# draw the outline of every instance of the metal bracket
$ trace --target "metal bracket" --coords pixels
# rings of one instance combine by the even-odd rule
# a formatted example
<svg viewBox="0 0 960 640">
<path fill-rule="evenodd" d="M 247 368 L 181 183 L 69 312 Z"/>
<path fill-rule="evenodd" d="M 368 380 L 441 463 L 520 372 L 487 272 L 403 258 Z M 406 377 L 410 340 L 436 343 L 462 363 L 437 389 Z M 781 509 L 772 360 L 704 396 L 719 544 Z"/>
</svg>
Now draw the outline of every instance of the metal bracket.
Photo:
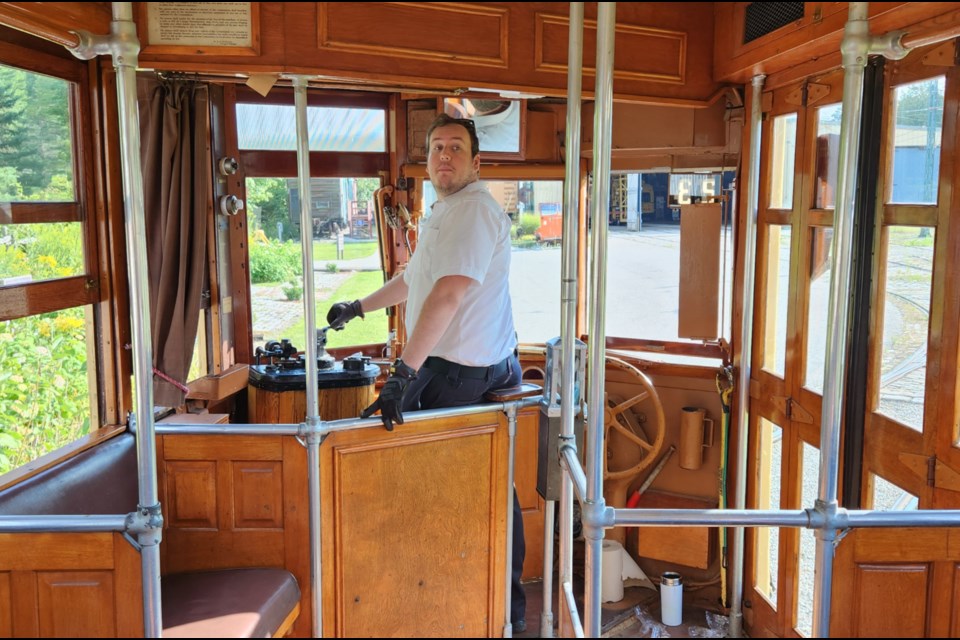
<svg viewBox="0 0 960 640">
<path fill-rule="evenodd" d="M 847 535 L 852 529 L 847 528 L 839 531 L 833 542 L 833 545 L 835 549 L 839 546 L 839 544 Z"/>
<path fill-rule="evenodd" d="M 158 503 L 149 507 L 138 506 L 138 510 L 127 515 L 125 524 L 127 532 L 135 534 L 138 542 L 142 546 L 159 545 L 162 538 L 163 520 L 161 507 Z"/>
</svg>

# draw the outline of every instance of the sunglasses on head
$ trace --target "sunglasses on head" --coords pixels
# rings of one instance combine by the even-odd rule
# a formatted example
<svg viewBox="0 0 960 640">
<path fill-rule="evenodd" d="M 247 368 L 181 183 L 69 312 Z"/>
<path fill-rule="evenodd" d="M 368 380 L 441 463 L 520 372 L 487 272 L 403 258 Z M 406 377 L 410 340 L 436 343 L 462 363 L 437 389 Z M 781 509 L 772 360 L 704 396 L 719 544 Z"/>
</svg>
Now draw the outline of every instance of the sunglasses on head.
<svg viewBox="0 0 960 640">
<path fill-rule="evenodd" d="M 469 131 L 476 132 L 474 120 L 464 118 L 455 118 L 450 120 L 451 122 L 466 127 Z"/>
</svg>

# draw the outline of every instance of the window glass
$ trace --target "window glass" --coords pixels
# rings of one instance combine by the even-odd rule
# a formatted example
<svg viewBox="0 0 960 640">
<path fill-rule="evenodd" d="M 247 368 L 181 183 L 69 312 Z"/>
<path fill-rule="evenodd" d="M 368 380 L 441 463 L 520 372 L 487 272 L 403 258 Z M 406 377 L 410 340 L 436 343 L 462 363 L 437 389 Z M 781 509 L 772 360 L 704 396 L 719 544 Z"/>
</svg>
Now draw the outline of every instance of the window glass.
<svg viewBox="0 0 960 640">
<path fill-rule="evenodd" d="M 300 351 L 305 348 L 306 332 L 303 302 L 303 273 L 298 182 L 295 178 L 248 178 L 246 184 L 254 348 L 263 346 L 267 341 L 289 339 Z M 378 178 L 311 178 L 311 209 L 317 329 L 324 327 L 327 311 L 334 302 L 362 299 L 383 285 L 383 272 L 378 245 L 379 231 L 374 213 L 373 192 L 381 186 Z M 368 312 L 364 319 L 351 322 L 341 331 L 328 333 L 329 348 L 386 342 L 388 336 L 386 311 Z"/>
<path fill-rule="evenodd" d="M 88 355 L 88 335 L 92 326 L 90 308 L 79 307 L 55 312 L 0 322 L 0 474 L 18 467 L 89 433 L 91 420 L 91 385 L 88 379 L 88 361 L 93 367 L 96 360 Z"/>
<path fill-rule="evenodd" d="M 763 357 L 762 364 L 763 369 L 782 377 L 784 377 L 785 365 L 790 255 L 791 227 L 784 225 L 770 225 L 767 229 L 768 246 L 767 253 L 767 263 L 764 268 L 766 280 L 763 341 L 762 350 Z"/>
<path fill-rule="evenodd" d="M 933 204 L 937 203 L 945 81 L 943 76 L 896 87 L 894 96 L 895 112 L 893 173 L 891 203 Z"/>
<path fill-rule="evenodd" d="M 730 190 L 736 172 L 707 170 L 701 172 L 677 173 L 630 173 L 613 176 L 611 180 L 609 227 L 607 242 L 606 334 L 612 337 L 680 342 L 701 342 L 679 337 L 679 305 L 681 274 L 681 206 L 715 201 Z M 720 252 L 718 284 L 720 288 L 718 316 L 722 327 L 729 328 L 730 301 L 733 261 L 729 201 L 721 203 L 721 228 L 717 241 Z M 717 362 L 711 359 L 657 354 L 655 358 L 714 366 Z M 587 250 L 592 252 L 592 245 L 588 238 Z"/>
<path fill-rule="evenodd" d="M 886 288 L 882 293 L 883 325 L 879 390 L 879 411 L 915 430 L 921 431 L 923 422 L 929 315 L 931 297 L 935 230 L 925 227 L 892 226 L 887 228 Z"/>
<path fill-rule="evenodd" d="M 800 528 L 800 551 L 798 561 L 798 595 L 796 601 L 796 630 L 804 637 L 812 636 L 813 612 L 813 590 L 815 574 L 815 561 L 816 541 L 813 529 Z M 801 500 L 800 508 L 812 508 L 818 496 L 819 488 L 820 449 L 802 441 Z"/>
<path fill-rule="evenodd" d="M 793 208 L 794 167 L 795 163 L 796 145 L 797 114 L 793 113 L 775 117 L 773 125 L 773 136 L 771 144 L 772 158 L 770 180 L 770 193 L 769 204 L 770 208 L 789 210 Z"/>
<path fill-rule="evenodd" d="M 64 223 L 0 225 L 0 286 L 6 286 L 73 276 L 85 273 L 83 250 L 82 225 L 77 223 Z"/>
<path fill-rule="evenodd" d="M 187 377 L 187 381 L 189 382 L 205 376 L 210 373 L 210 365 L 208 355 L 208 346 L 209 344 L 207 323 L 208 313 L 208 309 L 201 309 L 199 313 L 198 328 L 193 351 L 190 368 Z"/>
<path fill-rule="evenodd" d="M 386 151 L 386 113 L 380 109 L 342 108 L 338 107 L 307 107 L 309 150 L 314 151 L 381 152 Z M 238 142 L 240 149 L 275 150 L 296 151 L 296 122 L 295 107 L 291 105 L 237 103 L 237 116 Z"/>
<path fill-rule="evenodd" d="M 64 80 L 21 70 L 0 64 L 0 202 L 75 202 L 70 99 L 70 83 Z"/>
<path fill-rule="evenodd" d="M 871 474 L 873 486 L 871 509 L 881 511 L 893 511 L 914 510 L 918 509 L 918 497 L 903 489 L 895 484 L 888 481 L 879 475 Z"/>
<path fill-rule="evenodd" d="M 760 422 L 757 463 L 758 467 L 757 500 L 756 508 L 762 510 L 780 509 L 782 449 L 782 430 L 779 425 L 762 418 Z M 775 527 L 757 527 L 755 538 L 755 566 L 754 577 L 757 590 L 768 600 L 772 607 L 776 610 L 778 584 L 779 548 L 779 529 Z"/>
<path fill-rule="evenodd" d="M 817 109 L 818 120 L 815 178 L 815 208 L 822 209 L 833 209 L 835 205 L 835 194 L 839 153 L 839 138 L 841 114 L 842 110 L 840 104 L 834 104 Z"/>
<path fill-rule="evenodd" d="M 822 395 L 826 348 L 826 340 L 830 286 L 832 267 L 832 251 L 833 229 L 816 227 L 810 230 L 810 279 L 806 329 L 807 333 L 806 364 L 804 386 Z"/>
<path fill-rule="evenodd" d="M 529 181 L 485 180 L 481 182 L 512 220 L 512 245 L 510 279 L 510 291 L 516 329 L 520 343 L 541 343 L 560 335 L 560 289 L 563 182 L 546 180 Z M 428 179 L 423 182 L 424 215 L 429 215 L 430 208 L 437 199 L 436 193 Z"/>
</svg>

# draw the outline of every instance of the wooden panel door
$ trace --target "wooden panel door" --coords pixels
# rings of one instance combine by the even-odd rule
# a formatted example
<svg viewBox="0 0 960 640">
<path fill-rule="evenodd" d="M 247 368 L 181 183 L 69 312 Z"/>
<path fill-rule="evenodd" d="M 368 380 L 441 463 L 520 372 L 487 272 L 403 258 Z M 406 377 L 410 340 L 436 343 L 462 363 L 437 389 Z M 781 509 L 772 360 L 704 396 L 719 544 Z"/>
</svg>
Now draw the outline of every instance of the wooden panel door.
<svg viewBox="0 0 960 640">
<path fill-rule="evenodd" d="M 914 52 L 901 62 L 886 64 L 884 111 L 875 229 L 868 370 L 859 507 L 886 510 L 960 508 L 960 454 L 957 429 L 958 332 L 960 328 L 960 231 L 956 221 L 958 165 L 955 158 L 958 141 L 957 125 L 960 78 L 956 64 L 956 42 L 948 42 Z M 958 529 L 902 529 L 852 531 L 839 545 L 835 570 L 832 630 L 835 635 L 905 637 L 955 637 L 959 635 Z"/>
<path fill-rule="evenodd" d="M 379 428 L 330 433 L 321 448 L 321 493 L 325 636 L 496 637 L 502 632 L 505 590 L 505 535 L 507 484 L 506 458 L 508 442 L 506 424 L 502 412 L 489 413 L 406 424 L 392 433 Z"/>
<path fill-rule="evenodd" d="M 882 126 L 864 134 L 864 149 L 880 141 L 873 242 L 854 261 L 870 266 L 871 283 L 866 362 L 860 366 L 867 388 L 845 388 L 844 402 L 865 398 L 864 418 L 844 425 L 847 456 L 841 470 L 841 505 L 886 510 L 960 507 L 960 462 L 957 397 L 960 320 L 960 231 L 951 213 L 960 203 L 956 156 L 960 90 L 954 42 L 918 51 L 899 63 L 887 63 L 884 77 Z M 840 73 L 833 73 L 773 92 L 765 121 L 758 252 L 754 377 L 751 398 L 751 506 L 810 507 L 816 494 L 822 379 L 824 348 L 816 323 L 831 265 L 835 163 L 839 129 Z M 939 636 L 956 634 L 956 532 L 946 529 L 888 529 L 853 531 L 839 542 L 833 584 L 832 633 L 847 636 Z M 783 529 L 775 534 L 755 529 L 748 538 L 746 623 L 752 635 L 803 636 L 811 633 L 813 533 Z M 792 193 L 783 188 L 791 145 L 784 143 L 787 124 L 796 128 Z"/>
</svg>

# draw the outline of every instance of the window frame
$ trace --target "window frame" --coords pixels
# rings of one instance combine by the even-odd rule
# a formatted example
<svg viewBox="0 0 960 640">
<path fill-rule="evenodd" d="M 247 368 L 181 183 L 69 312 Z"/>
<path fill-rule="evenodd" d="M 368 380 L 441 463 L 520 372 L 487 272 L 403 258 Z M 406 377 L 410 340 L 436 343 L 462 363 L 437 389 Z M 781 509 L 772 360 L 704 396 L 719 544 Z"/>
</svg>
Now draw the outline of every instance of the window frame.
<svg viewBox="0 0 960 640">
<path fill-rule="evenodd" d="M 109 116 L 99 113 L 99 102 L 111 99 L 115 102 L 115 95 L 99 76 L 100 63 L 75 60 L 65 52 L 63 57 L 48 51 L 44 42 L 12 31 L 8 42 L 0 41 L 0 64 L 29 73 L 44 75 L 67 82 L 71 137 L 74 199 L 67 202 L 0 202 L 0 224 L 11 225 L 60 223 L 80 223 L 83 246 L 83 273 L 76 275 L 40 281 L 0 286 L 0 322 L 76 308 L 86 308 L 87 380 L 89 407 L 89 430 L 87 434 L 3 475 L 0 487 L 10 486 L 124 431 L 126 426 L 120 424 L 123 377 L 117 370 L 122 359 L 119 335 L 125 330 L 115 319 L 124 303 L 111 292 L 112 279 L 107 272 L 107 261 L 115 261 L 123 255 L 117 248 L 110 250 L 111 238 L 122 238 L 122 232 L 112 227 L 122 226 L 122 217 L 111 216 L 104 202 L 107 190 L 105 169 L 94 161 L 104 150 L 103 142 L 95 136 L 95 123 Z M 116 345 L 108 351 L 106 344 Z"/>
</svg>

